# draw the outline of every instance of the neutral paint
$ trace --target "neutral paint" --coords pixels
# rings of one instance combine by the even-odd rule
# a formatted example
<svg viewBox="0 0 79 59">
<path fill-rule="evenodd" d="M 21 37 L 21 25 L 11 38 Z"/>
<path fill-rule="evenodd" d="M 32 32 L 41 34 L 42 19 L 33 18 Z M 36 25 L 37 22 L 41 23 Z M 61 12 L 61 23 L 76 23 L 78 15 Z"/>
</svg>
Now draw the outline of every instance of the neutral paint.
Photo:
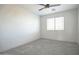
<svg viewBox="0 0 79 59">
<path fill-rule="evenodd" d="M 40 18 L 29 11 L 28 10 L 28 9 L 18 5 L 0 5 L 0 52 L 3 52 L 4 51 L 18 46 L 29 42 L 40 38 L 40 20 L 39 20 Z M 79 34 L 79 26 L 78 26 L 79 24 L 77 22 L 77 15 L 78 17 L 78 21 L 79 19 L 79 10 L 78 8 L 78 12 L 77 14 L 77 9 L 72 9 L 74 10 L 70 10 L 57 13 L 43 16 L 41 16 L 41 38 L 45 38 L 57 40 L 65 41 L 76 42 L 76 41 L 79 42 L 79 37 L 77 41 L 77 25 L 78 27 L 78 36 Z M 57 17 L 62 16 L 66 17 L 65 18 L 65 30 L 63 31 L 47 31 L 46 28 L 46 19 L 50 17 L 54 17 L 53 16 Z"/>
<path fill-rule="evenodd" d="M 53 14 L 42 16 L 41 17 L 41 23 L 40 21 L 41 25 L 41 38 L 45 38 L 55 40 L 67 41 L 72 42 L 76 42 L 77 40 L 77 9 L 74 9 L 66 11 Z M 64 27 L 65 27 L 64 30 L 54 31 L 47 31 L 46 28 L 46 19 L 49 18 L 54 17 L 52 16 L 56 17 L 60 17 L 64 16 L 65 20 L 64 18 L 64 24 L 65 22 Z"/>
<path fill-rule="evenodd" d="M 0 8 L 0 52 L 3 52 L 4 51 L 18 46 L 29 42 L 40 38 L 40 31 L 39 33 L 40 29 L 39 31 L 40 22 L 39 24 L 40 21 L 38 16 L 34 15 L 34 14 L 29 12 L 28 10 L 21 7 L 17 5 L 1 5 Z"/>
<path fill-rule="evenodd" d="M 78 38 L 77 42 L 79 45 L 79 7 L 78 10 L 78 34 L 77 37 L 78 35 L 77 39 Z"/>
</svg>

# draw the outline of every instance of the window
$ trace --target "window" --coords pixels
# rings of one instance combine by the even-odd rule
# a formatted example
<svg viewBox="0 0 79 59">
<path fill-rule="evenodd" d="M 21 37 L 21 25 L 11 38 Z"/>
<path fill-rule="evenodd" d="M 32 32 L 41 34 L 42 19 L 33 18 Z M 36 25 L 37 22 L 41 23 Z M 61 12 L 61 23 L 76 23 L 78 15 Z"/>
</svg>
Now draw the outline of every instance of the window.
<svg viewBox="0 0 79 59">
<path fill-rule="evenodd" d="M 47 30 L 54 30 L 54 18 L 50 18 L 48 19 L 47 20 Z"/>
<path fill-rule="evenodd" d="M 54 18 L 51 18 L 47 19 L 47 30 L 64 30 L 64 17 L 58 17 Z"/>
</svg>

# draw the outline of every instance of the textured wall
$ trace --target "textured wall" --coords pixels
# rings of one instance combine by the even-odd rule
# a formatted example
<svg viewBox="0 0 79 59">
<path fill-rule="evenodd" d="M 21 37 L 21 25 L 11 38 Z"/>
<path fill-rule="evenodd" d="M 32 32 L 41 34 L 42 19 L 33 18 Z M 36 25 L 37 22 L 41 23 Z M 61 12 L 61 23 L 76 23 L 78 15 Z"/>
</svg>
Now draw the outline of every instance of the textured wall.
<svg viewBox="0 0 79 59">
<path fill-rule="evenodd" d="M 64 41 L 75 42 L 77 41 L 77 9 L 72 9 L 74 10 L 70 10 L 57 13 L 43 16 L 41 16 L 41 38 L 46 38 L 51 39 Z M 64 16 L 65 20 L 64 18 L 64 24 L 65 22 L 64 27 L 65 27 L 64 31 L 59 31 L 61 30 L 57 31 L 47 31 L 46 28 L 46 19 L 54 16 L 56 17 L 60 17 Z"/>
<path fill-rule="evenodd" d="M 13 48 L 22 44 L 27 43 L 34 40 L 39 39 L 40 34 L 39 30 L 40 32 L 39 27 L 40 21 L 38 16 L 35 15 L 31 13 L 27 10 L 23 8 L 18 5 L 1 5 L 0 8 L 0 52 L 7 50 L 11 48 Z"/>
</svg>

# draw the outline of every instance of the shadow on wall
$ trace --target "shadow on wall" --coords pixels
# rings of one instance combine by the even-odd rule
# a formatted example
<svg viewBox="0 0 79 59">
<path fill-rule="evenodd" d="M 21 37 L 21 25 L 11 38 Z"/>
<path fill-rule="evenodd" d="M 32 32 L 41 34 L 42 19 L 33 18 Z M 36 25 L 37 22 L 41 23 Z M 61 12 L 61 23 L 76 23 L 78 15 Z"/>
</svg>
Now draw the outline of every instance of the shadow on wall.
<svg viewBox="0 0 79 59">
<path fill-rule="evenodd" d="M 0 22 L 0 29 L 1 27 L 0 32 L 1 37 L 0 42 L 0 52 L 4 51 L 5 50 L 9 50 L 7 49 L 13 48 L 19 45 L 27 43 L 33 40 L 39 39 L 39 34 L 40 36 L 39 29 L 39 17 L 35 15 L 32 13 L 31 13 L 27 10 L 26 10 L 18 5 L 6 5 L 2 6 L 2 7 L 0 11 L 0 19 L 1 17 Z"/>
</svg>

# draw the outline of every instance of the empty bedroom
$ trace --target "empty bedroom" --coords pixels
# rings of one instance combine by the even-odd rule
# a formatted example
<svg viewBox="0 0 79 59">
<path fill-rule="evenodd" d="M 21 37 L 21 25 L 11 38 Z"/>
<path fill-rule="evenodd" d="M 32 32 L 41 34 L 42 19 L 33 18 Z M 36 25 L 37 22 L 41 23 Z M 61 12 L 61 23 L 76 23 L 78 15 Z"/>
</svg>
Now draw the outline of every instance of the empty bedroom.
<svg viewBox="0 0 79 59">
<path fill-rule="evenodd" d="M 79 5 L 77 4 L 0 4 L 0 55 L 79 55 Z"/>
</svg>

